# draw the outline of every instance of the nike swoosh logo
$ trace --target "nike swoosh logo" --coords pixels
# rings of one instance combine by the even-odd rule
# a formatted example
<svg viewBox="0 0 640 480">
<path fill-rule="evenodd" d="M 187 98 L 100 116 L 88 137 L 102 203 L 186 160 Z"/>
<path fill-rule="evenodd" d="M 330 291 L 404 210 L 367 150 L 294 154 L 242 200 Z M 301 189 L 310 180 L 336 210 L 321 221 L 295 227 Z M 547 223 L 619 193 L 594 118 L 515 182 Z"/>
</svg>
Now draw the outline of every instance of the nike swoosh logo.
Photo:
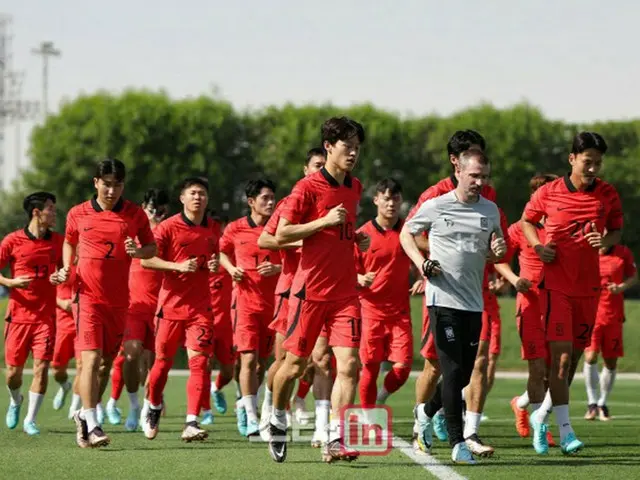
<svg viewBox="0 0 640 480">
<path fill-rule="evenodd" d="M 380 248 L 376 248 L 378 249 L 372 249 L 371 252 L 373 254 L 380 250 Z"/>
<path fill-rule="evenodd" d="M 471 343 L 470 346 L 474 347 L 472 346 L 476 346 L 480 343 L 478 342 L 474 342 L 476 343 Z"/>
<path fill-rule="evenodd" d="M 190 245 L 189 243 L 180 243 L 180 247 L 184 248 Z"/>
<path fill-rule="evenodd" d="M 250 243 L 247 241 L 240 241 L 240 243 L 239 241 L 240 245 L 244 245 Z"/>
<path fill-rule="evenodd" d="M 83 228 L 83 231 L 89 231 L 93 229 L 93 227 L 87 227 Z"/>
</svg>

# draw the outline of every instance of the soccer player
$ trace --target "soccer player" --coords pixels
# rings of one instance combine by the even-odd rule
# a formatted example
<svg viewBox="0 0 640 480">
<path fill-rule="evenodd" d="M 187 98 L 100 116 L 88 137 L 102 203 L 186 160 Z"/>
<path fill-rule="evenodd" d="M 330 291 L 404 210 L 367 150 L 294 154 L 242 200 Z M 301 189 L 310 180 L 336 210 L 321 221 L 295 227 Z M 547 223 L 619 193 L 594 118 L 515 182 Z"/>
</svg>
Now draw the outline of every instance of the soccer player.
<svg viewBox="0 0 640 480">
<path fill-rule="evenodd" d="M 9 289 L 9 301 L 5 315 L 4 342 L 7 386 L 10 396 L 10 401 L 6 416 L 6 424 L 9 429 L 16 429 L 23 400 L 21 392 L 24 365 L 31 351 L 34 360 L 33 367 L 34 372 L 29 394 L 28 410 L 23 422 L 23 431 L 29 435 L 36 435 L 40 433 L 36 423 L 36 417 L 47 389 L 49 363 L 52 358 L 55 339 L 56 291 L 57 276 L 55 272 L 60 264 L 63 240 L 61 236 L 51 231 L 56 221 L 56 197 L 50 192 L 35 192 L 24 198 L 23 206 L 28 218 L 28 224 L 22 229 L 8 234 L 0 244 L 0 270 L 10 265 L 10 279 L 0 274 L 0 285 Z"/>
<path fill-rule="evenodd" d="M 276 307 L 273 319 L 269 326 L 275 333 L 275 357 L 267 373 L 267 379 L 260 421 L 260 430 L 267 439 L 269 421 L 273 406 L 272 399 L 273 380 L 284 359 L 286 353 L 282 346 L 287 330 L 288 308 L 292 282 L 299 263 L 301 241 L 288 245 L 280 245 L 276 240 L 275 235 L 281 214 L 289 197 L 285 197 L 277 204 L 273 214 L 267 223 L 258 240 L 258 246 L 272 250 L 279 250 L 281 254 L 282 268 L 275 291 L 275 303 Z M 326 163 L 325 151 L 320 146 L 308 150 L 303 171 L 305 177 L 319 171 Z M 330 387 L 323 392 L 322 398 L 316 398 L 316 402 L 325 402 L 319 404 L 322 411 L 318 414 L 318 407 L 316 411 L 318 420 L 322 423 L 322 419 L 326 417 L 326 422 L 320 426 L 323 432 L 329 417 L 329 409 Z M 326 411 L 326 416 L 322 413 Z"/>
<path fill-rule="evenodd" d="M 294 187 L 282 213 L 276 233 L 276 240 L 282 244 L 303 240 L 300 262 L 292 283 L 287 334 L 283 346 L 287 353 L 284 362 L 275 375 L 273 393 L 273 412 L 271 417 L 269 451 L 274 461 L 283 462 L 286 458 L 286 404 L 294 381 L 304 373 L 309 356 L 323 327 L 327 330 L 328 343 L 332 348 L 337 361 L 337 380 L 334 385 L 331 404 L 334 412 L 330 421 L 329 442 L 323 447 L 323 460 L 329 462 L 339 459 L 354 459 L 358 453 L 344 447 L 337 413 L 341 407 L 353 403 L 357 387 L 358 365 L 358 351 L 361 333 L 361 324 L 356 284 L 357 277 L 354 253 L 354 242 L 366 251 L 370 240 L 366 235 L 355 231 L 357 209 L 362 193 L 362 184 L 350 174 L 357 162 L 361 145 L 365 139 L 364 128 L 358 123 L 345 117 L 334 117 L 324 123 L 321 130 L 324 149 L 327 153 L 327 162 L 321 170 L 300 180 Z"/>
<path fill-rule="evenodd" d="M 111 365 L 121 346 L 129 297 L 128 278 L 132 258 L 148 258 L 155 255 L 156 247 L 147 217 L 141 207 L 123 198 L 125 175 L 125 165 L 117 159 L 107 159 L 98 163 L 94 180 L 96 195 L 90 200 L 75 206 L 68 212 L 63 253 L 64 268 L 58 272 L 59 282 L 67 282 L 73 259 L 77 256 L 77 348 L 80 353 L 82 367 L 80 374 L 79 386 L 82 403 L 82 410 L 74 415 L 77 429 L 76 442 L 81 448 L 107 446 L 110 442 L 97 419 L 96 406 L 106 387 Z M 138 239 L 141 247 L 137 246 L 134 238 Z"/>
<path fill-rule="evenodd" d="M 611 247 L 619 242 L 623 223 L 621 201 L 615 188 L 597 177 L 607 146 L 601 135 L 591 132 L 581 132 L 575 136 L 569 156 L 570 173 L 543 186 L 534 193 L 523 212 L 521 226 L 523 234 L 544 264 L 540 296 L 541 311 L 546 325 L 546 337 L 550 354 L 549 387 L 556 419 L 560 429 L 562 454 L 573 454 L 585 447 L 572 430 L 569 414 L 569 385 L 583 351 L 589 344 L 596 317 L 600 284 L 598 249 Z M 541 442 L 535 448 L 538 453 L 546 453 L 545 443 L 546 437 L 538 430 L 546 430 L 546 413 L 539 409 L 531 418 L 534 442 Z M 545 217 L 546 245 L 539 239 L 537 223 Z"/>
<path fill-rule="evenodd" d="M 611 417 L 607 404 L 608 397 L 612 390 L 616 374 L 617 360 L 623 356 L 623 324 L 625 320 L 624 309 L 624 292 L 638 282 L 638 275 L 633 255 L 628 247 L 621 245 L 617 245 L 607 248 L 599 248 L 599 265 L 601 284 L 601 291 L 599 299 L 596 321 L 591 337 L 591 341 L 585 352 L 584 373 L 586 387 L 588 398 L 588 409 L 584 419 L 593 420 L 598 414 L 600 421 L 609 421 Z M 598 355 L 601 351 L 604 362 L 602 373 L 598 375 L 597 365 Z M 598 385 L 600 389 L 600 397 L 597 396 Z"/>
<path fill-rule="evenodd" d="M 208 363 L 213 344 L 213 324 L 209 286 L 209 274 L 218 268 L 219 227 L 206 214 L 209 184 L 203 177 L 189 177 L 183 181 L 180 187 L 180 200 L 184 210 L 159 224 L 153 232 L 158 246 L 157 256 L 141 262 L 142 267 L 164 273 L 157 303 L 157 322 L 155 344 L 156 359 L 150 372 L 147 396 L 149 408 L 143 427 L 144 435 L 152 441 L 158 433 L 163 401 L 163 393 L 175 355 L 182 345 L 187 351 L 190 374 L 187 384 L 187 415 L 181 439 L 186 442 L 203 441 L 209 434 L 198 426 L 197 419 L 203 402 L 209 395 L 208 380 L 210 375 Z"/>
<path fill-rule="evenodd" d="M 143 268 L 137 258 L 132 260 L 129 276 L 130 299 L 126 317 L 123 344 L 119 357 L 120 362 L 115 362 L 112 374 L 112 394 L 106 406 L 106 414 L 111 424 L 120 424 L 121 415 L 115 404 L 125 383 L 130 401 L 130 409 L 125 424 L 126 431 L 137 431 L 141 412 L 138 396 L 138 390 L 141 384 L 140 372 L 143 355 L 154 354 L 155 330 L 154 320 L 163 273 Z M 141 206 L 148 218 L 152 232 L 167 217 L 169 209 L 169 196 L 165 190 L 153 188 L 146 192 Z M 145 412 L 149 404 L 145 403 Z"/>
<path fill-rule="evenodd" d="M 53 410 L 59 410 L 63 408 L 67 396 L 72 387 L 67 371 L 69 361 L 75 357 L 76 324 L 72 314 L 73 297 L 74 293 L 72 287 L 75 283 L 75 266 L 71 266 L 69 281 L 58 285 L 56 296 L 56 326 L 54 351 L 51 363 L 55 380 L 60 386 L 53 400 Z M 69 418 L 73 419 L 73 415 L 80 407 L 80 396 L 74 393 L 69 411 Z M 78 375 L 73 382 L 77 384 Z"/>
<path fill-rule="evenodd" d="M 455 190 L 424 202 L 411 220 L 407 221 L 401 233 L 402 246 L 415 265 L 420 268 L 429 280 L 426 291 L 427 304 L 431 321 L 430 328 L 434 338 L 442 373 L 442 395 L 450 444 L 453 448 L 452 460 L 457 463 L 476 463 L 464 439 L 462 427 L 462 404 L 461 391 L 469 382 L 476 358 L 482 323 L 483 299 L 482 289 L 485 265 L 488 257 L 495 262 L 506 254 L 506 245 L 502 234 L 500 214 L 496 204 L 480 195 L 482 187 L 487 183 L 490 169 L 488 160 L 480 150 L 467 150 L 459 156 L 460 178 Z M 414 236 L 429 230 L 430 258 L 425 261 Z"/>
<path fill-rule="evenodd" d="M 403 223 L 399 216 L 399 210 L 402 203 L 402 187 L 397 181 L 388 178 L 378 182 L 373 201 L 377 208 L 377 214 L 374 219 L 364 224 L 358 231 L 367 234 L 371 239 L 370 248 L 364 253 L 356 251 L 362 320 L 362 336 L 360 348 L 360 359 L 362 363 L 362 370 L 360 382 L 360 401 L 366 407 L 373 407 L 376 403 L 384 404 L 389 395 L 398 390 L 407 380 L 411 370 L 413 347 L 408 285 L 411 262 L 401 246 L 399 236 Z M 383 385 L 378 392 L 376 383 L 381 364 L 386 359 L 394 364 L 385 377 Z"/>
<path fill-rule="evenodd" d="M 545 398 L 547 369 L 546 361 L 547 355 L 545 332 L 545 325 L 540 312 L 539 297 L 539 285 L 542 279 L 543 263 L 523 235 L 520 220 L 510 226 L 508 238 L 510 254 L 517 257 L 520 270 L 517 276 L 508 263 L 495 264 L 496 271 L 516 289 L 516 316 L 517 328 L 521 341 L 521 355 L 523 360 L 527 360 L 529 373 L 526 392 L 512 399 L 511 406 L 516 418 L 516 429 L 521 437 L 526 438 L 530 435 L 529 414 L 527 408 L 531 403 L 533 413 L 541 408 Z M 541 174 L 533 177 L 529 183 L 531 194 L 545 184 L 555 180 L 558 176 L 551 174 Z M 536 226 L 540 241 L 545 243 L 544 217 Z M 546 433 L 548 446 L 555 444 L 548 429 Z M 545 433 L 540 429 L 539 434 Z M 535 444 L 541 445 L 542 441 Z"/>
<path fill-rule="evenodd" d="M 237 302 L 234 323 L 234 344 L 241 361 L 239 377 L 242 394 L 242 401 L 247 417 L 246 437 L 259 435 L 258 406 L 258 387 L 262 382 L 266 368 L 266 363 L 272 351 L 276 333 L 269 328 L 274 312 L 275 291 L 281 269 L 280 253 L 260 248 L 258 244 L 258 239 L 273 212 L 275 204 L 275 185 L 268 179 L 249 180 L 245 189 L 250 214 L 230 223 L 226 228 L 220 244 L 221 264 L 237 283 Z M 235 264 L 230 260 L 235 256 Z"/>
</svg>

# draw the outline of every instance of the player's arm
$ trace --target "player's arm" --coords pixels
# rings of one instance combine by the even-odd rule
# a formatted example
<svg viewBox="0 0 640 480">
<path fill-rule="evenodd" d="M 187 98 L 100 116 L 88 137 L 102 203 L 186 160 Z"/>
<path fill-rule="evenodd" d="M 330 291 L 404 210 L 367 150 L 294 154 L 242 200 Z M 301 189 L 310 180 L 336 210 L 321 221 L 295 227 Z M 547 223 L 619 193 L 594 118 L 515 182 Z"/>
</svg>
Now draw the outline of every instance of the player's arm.
<svg viewBox="0 0 640 480">
<path fill-rule="evenodd" d="M 143 210 L 139 208 L 136 217 L 138 227 L 136 235 L 141 246 L 138 247 L 133 239 L 127 237 L 126 244 L 127 252 L 132 258 L 143 259 L 150 259 L 158 254 L 158 250 L 155 238 L 150 226 L 149 220 Z"/>
<path fill-rule="evenodd" d="M 149 259 L 153 258 L 157 252 L 157 248 L 155 242 L 153 243 L 146 244 L 140 247 L 135 249 L 135 251 L 131 254 L 132 258 L 137 258 L 142 260 Z"/>
<path fill-rule="evenodd" d="M 67 312 L 71 313 L 72 311 L 72 300 L 70 299 L 64 299 L 57 297 L 56 300 L 57 307 Z"/>
<path fill-rule="evenodd" d="M 343 223 L 346 217 L 346 210 L 341 204 L 335 207 L 325 216 L 304 224 L 293 224 L 288 219 L 281 217 L 276 233 L 276 239 L 278 243 L 288 244 L 302 240 L 328 227 L 337 225 Z"/>
<path fill-rule="evenodd" d="M 547 185 L 544 185 L 532 195 L 523 212 L 521 219 L 521 229 L 524 237 L 534 250 L 538 256 L 543 262 L 548 263 L 552 262 L 555 258 L 555 244 L 551 241 L 544 245 L 540 241 L 536 225 L 546 216 L 546 198 Z"/>
<path fill-rule="evenodd" d="M 7 288 L 26 288 L 32 280 L 32 277 L 22 276 L 14 278 L 6 277 L 0 273 L 0 285 L 1 285 Z M 0 271 L 6 268 L 12 256 L 12 246 L 9 239 L 5 237 L 0 245 Z"/>
<path fill-rule="evenodd" d="M 284 244 L 281 244 L 277 241 L 276 236 L 269 233 L 265 231 L 263 231 L 260 236 L 257 243 L 260 248 L 271 250 L 289 249 L 301 247 L 302 245 L 302 240 L 297 241 Z"/>
<path fill-rule="evenodd" d="M 613 231 L 607 230 L 606 234 L 602 238 L 601 242 L 602 248 L 609 248 L 620 243 L 622 236 L 622 230 L 618 229 Z"/>
<path fill-rule="evenodd" d="M 638 283 L 638 275 L 637 271 L 631 276 L 626 278 L 622 283 L 617 286 L 618 290 L 619 294 L 624 292 Z"/>
<path fill-rule="evenodd" d="M 491 235 L 488 261 L 492 263 L 496 263 L 502 261 L 505 257 L 507 253 L 507 244 L 504 237 L 504 232 L 503 225 L 507 222 L 501 218 L 499 210 L 497 210 L 497 214 L 494 220 L 494 229 Z"/>
<path fill-rule="evenodd" d="M 624 281 L 619 284 L 610 283 L 607 287 L 612 293 L 622 293 L 624 292 L 638 283 L 638 275 L 636 266 L 633 255 L 629 249 L 623 246 L 624 274 Z"/>
<path fill-rule="evenodd" d="M 424 232 L 428 232 L 437 215 L 436 210 L 436 199 L 430 199 L 423 203 L 412 218 L 405 223 L 400 234 L 400 242 L 405 252 L 419 271 L 424 272 L 425 257 L 421 251 L 416 240 L 416 236 L 420 235 Z"/>
<path fill-rule="evenodd" d="M 194 272 L 197 268 L 197 259 L 193 258 L 182 262 L 176 262 L 168 261 L 156 256 L 152 256 L 151 258 L 143 258 L 140 263 L 143 268 L 159 271 L 185 273 Z M 155 243 L 153 247 L 155 250 Z"/>
</svg>

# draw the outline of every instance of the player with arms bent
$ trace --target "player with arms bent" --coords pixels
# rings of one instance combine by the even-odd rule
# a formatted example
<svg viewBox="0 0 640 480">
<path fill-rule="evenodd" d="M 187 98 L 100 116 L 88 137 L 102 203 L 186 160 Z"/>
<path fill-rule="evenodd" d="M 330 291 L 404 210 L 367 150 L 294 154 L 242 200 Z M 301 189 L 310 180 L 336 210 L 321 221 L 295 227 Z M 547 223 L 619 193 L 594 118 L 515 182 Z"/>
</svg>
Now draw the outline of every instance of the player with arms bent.
<svg viewBox="0 0 640 480">
<path fill-rule="evenodd" d="M 180 190 L 180 200 L 183 205 L 183 211 L 162 222 L 154 231 L 157 246 L 157 256 L 141 261 L 142 267 L 164 272 L 158 299 L 157 323 L 155 343 L 156 359 L 150 372 L 147 396 L 149 409 L 143 424 L 143 430 L 146 437 L 151 440 L 157 437 L 163 401 L 163 393 L 174 357 L 180 347 L 184 345 L 187 351 L 190 374 L 187 384 L 187 416 L 181 439 L 187 442 L 205 440 L 209 434 L 198 426 L 197 420 L 200 410 L 209 395 L 210 372 L 208 363 L 213 347 L 213 323 L 209 282 L 209 273 L 218 269 L 217 257 L 219 236 L 219 226 L 206 215 L 209 185 L 207 180 L 199 177 L 191 177 L 183 181 Z"/>
<path fill-rule="evenodd" d="M 4 339 L 5 343 L 6 384 L 11 397 L 6 416 L 6 425 L 10 430 L 17 427 L 23 397 L 20 392 L 24 365 L 31 351 L 34 359 L 34 374 L 29 393 L 28 412 L 23 422 L 23 431 L 29 435 L 40 434 L 35 422 L 47 388 L 49 363 L 52 359 L 55 339 L 56 291 L 57 276 L 55 272 L 61 261 L 63 237 L 49 230 L 55 226 L 56 214 L 56 196 L 47 192 L 36 192 L 26 197 L 22 203 L 29 220 L 27 226 L 6 236 L 0 244 L 0 271 L 10 264 L 11 278 L 7 278 L 0 274 L 0 285 L 11 289 L 5 319 Z"/>
<path fill-rule="evenodd" d="M 430 325 L 442 371 L 442 395 L 450 445 L 453 447 L 452 460 L 457 463 L 476 463 L 463 438 L 461 391 L 469 382 L 474 366 L 482 326 L 483 296 L 482 288 L 487 257 L 493 261 L 500 259 L 507 253 L 500 223 L 500 214 L 496 205 L 480 195 L 481 188 L 487 183 L 490 169 L 488 160 L 480 150 L 469 150 L 462 153 L 459 158 L 460 178 L 455 190 L 446 194 L 423 203 L 413 218 L 406 223 L 401 233 L 401 242 L 408 256 L 429 280 L 426 291 L 426 300 L 429 311 Z M 425 260 L 413 236 L 429 230 L 430 258 Z"/>
<path fill-rule="evenodd" d="M 357 162 L 360 146 L 365 139 L 364 128 L 358 123 L 345 117 L 334 117 L 324 123 L 321 130 L 323 146 L 327 154 L 327 162 L 320 171 L 304 178 L 295 185 L 287 202 L 276 232 L 276 240 L 282 244 L 303 240 L 300 262 L 292 284 L 287 335 L 283 345 L 287 353 L 284 361 L 274 378 L 273 401 L 274 410 L 271 417 L 269 451 L 274 461 L 283 462 L 286 458 L 286 403 L 295 379 L 303 375 L 309 356 L 324 325 L 327 329 L 328 341 L 337 359 L 337 379 L 332 394 L 333 417 L 330 421 L 329 442 L 323 447 L 323 459 L 328 462 L 344 458 L 352 459 L 358 454 L 344 448 L 337 413 L 341 407 L 351 404 L 356 394 L 358 370 L 358 349 L 361 337 L 361 324 L 356 283 L 356 267 L 353 248 L 356 242 L 366 251 L 370 238 L 355 232 L 357 208 L 362 192 L 362 184 L 350 174 Z"/>
<path fill-rule="evenodd" d="M 556 419 L 560 429 L 562 454 L 573 454 L 585 447 L 572 430 L 569 414 L 569 387 L 583 350 L 588 346 L 596 319 L 600 283 L 598 249 L 611 247 L 619 242 L 623 223 L 622 207 L 616 188 L 597 177 L 607 145 L 598 133 L 582 132 L 575 136 L 569 158 L 572 172 L 543 186 L 534 193 L 523 212 L 521 226 L 523 234 L 544 264 L 540 293 L 541 312 L 546 324 L 546 337 L 550 351 L 549 387 Z M 544 412 L 539 411 L 531 417 L 534 439 L 542 443 L 534 446 L 538 453 L 546 453 L 545 443 L 546 437 L 536 431 L 548 429 L 543 420 Z M 546 244 L 541 243 L 536 225 L 544 216 L 545 220 Z M 606 229 L 606 235 L 601 234 Z"/>
<path fill-rule="evenodd" d="M 97 192 L 92 199 L 74 207 L 68 212 L 63 255 L 64 268 L 57 273 L 61 283 L 68 280 L 71 263 L 77 255 L 77 344 L 82 364 L 79 387 L 82 400 L 82 410 L 74 415 L 77 428 L 76 441 L 81 448 L 107 446 L 110 441 L 97 421 L 96 406 L 107 384 L 111 365 L 121 346 L 129 298 L 128 281 L 131 258 L 151 258 L 155 253 L 156 247 L 147 217 L 141 207 L 123 198 L 125 174 L 125 165 L 117 159 L 107 159 L 98 163 L 94 183 Z M 136 247 L 135 237 L 142 246 Z"/>
</svg>

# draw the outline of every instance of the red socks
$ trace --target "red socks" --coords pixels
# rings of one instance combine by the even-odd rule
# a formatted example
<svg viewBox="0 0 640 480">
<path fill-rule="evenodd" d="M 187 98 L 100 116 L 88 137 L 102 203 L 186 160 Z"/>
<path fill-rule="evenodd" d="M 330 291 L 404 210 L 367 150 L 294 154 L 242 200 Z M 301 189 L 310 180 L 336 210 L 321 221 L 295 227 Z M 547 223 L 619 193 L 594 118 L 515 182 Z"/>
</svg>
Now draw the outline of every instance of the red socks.
<svg viewBox="0 0 640 480">
<path fill-rule="evenodd" d="M 384 386 L 385 390 L 389 393 L 393 393 L 397 391 L 407 380 L 409 376 L 411 371 L 411 367 L 404 366 L 402 367 L 394 367 L 386 374 L 384 381 Z"/>
<path fill-rule="evenodd" d="M 210 410 L 209 389 L 206 384 L 210 384 L 210 378 L 207 380 L 209 376 L 207 367 L 208 359 L 205 355 L 196 355 L 189 360 L 190 375 L 186 385 L 187 395 L 187 415 L 198 415 L 200 412 L 200 408 L 203 403 L 203 395 L 206 395 Z"/>
<path fill-rule="evenodd" d="M 118 400 L 120 397 L 124 387 L 123 370 L 123 366 L 125 359 L 124 355 L 119 354 L 114 360 L 112 366 L 111 377 L 112 385 L 111 396 L 114 400 Z"/>
<path fill-rule="evenodd" d="M 363 366 L 360 378 L 360 402 L 365 408 L 374 406 L 376 403 L 377 391 L 377 387 L 376 383 L 380 368 L 380 363 L 369 363 L 364 365 Z"/>
</svg>

